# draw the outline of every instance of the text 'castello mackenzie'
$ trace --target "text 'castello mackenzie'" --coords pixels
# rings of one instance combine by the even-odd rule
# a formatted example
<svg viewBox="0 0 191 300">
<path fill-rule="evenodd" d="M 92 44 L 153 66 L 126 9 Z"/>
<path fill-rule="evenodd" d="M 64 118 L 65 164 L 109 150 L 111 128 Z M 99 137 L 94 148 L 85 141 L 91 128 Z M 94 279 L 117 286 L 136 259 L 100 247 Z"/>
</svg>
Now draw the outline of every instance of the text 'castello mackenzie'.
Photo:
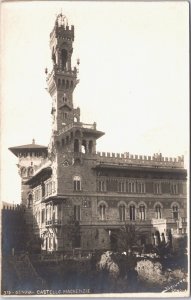
<svg viewBox="0 0 191 300">
<path fill-rule="evenodd" d="M 25 217 L 27 225 L 35 235 L 41 239 L 41 249 L 48 252 L 61 251 L 69 251 L 76 248 L 81 250 L 108 249 L 114 250 L 118 249 L 118 232 L 123 224 L 134 224 L 139 234 L 138 243 L 156 245 L 158 238 L 165 241 L 169 238 L 169 233 L 174 237 L 187 234 L 187 185 L 187 172 L 184 167 L 184 159 L 181 155 L 177 158 L 164 158 L 160 152 L 151 156 L 132 155 L 126 152 L 124 153 L 96 152 L 96 141 L 103 136 L 104 132 L 98 130 L 95 122 L 88 124 L 82 122 L 80 118 L 80 108 L 73 105 L 73 92 L 78 82 L 78 67 L 71 66 L 71 59 L 73 51 L 74 33 L 74 26 L 69 27 L 66 17 L 60 13 L 57 18 L 53 30 L 50 34 L 50 45 L 53 68 L 50 73 L 46 70 L 48 92 L 52 99 L 52 133 L 48 147 L 35 144 L 34 139 L 32 144 L 8 148 L 18 157 L 18 167 L 22 182 L 22 204 L 25 208 Z"/>
</svg>

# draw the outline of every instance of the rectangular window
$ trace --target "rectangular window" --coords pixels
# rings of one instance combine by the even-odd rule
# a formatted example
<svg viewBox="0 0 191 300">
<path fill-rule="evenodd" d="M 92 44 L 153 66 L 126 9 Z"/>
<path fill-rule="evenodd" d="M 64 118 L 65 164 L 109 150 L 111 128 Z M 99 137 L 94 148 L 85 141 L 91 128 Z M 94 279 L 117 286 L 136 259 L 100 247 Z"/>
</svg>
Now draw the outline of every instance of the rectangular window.
<svg viewBox="0 0 191 300">
<path fill-rule="evenodd" d="M 154 194 L 161 194 L 161 184 L 159 183 L 154 183 Z"/>
<path fill-rule="evenodd" d="M 118 184 L 118 191 L 120 192 L 124 192 L 125 190 L 125 185 L 123 181 L 120 181 Z"/>
<path fill-rule="evenodd" d="M 141 182 L 138 182 L 137 185 L 137 193 L 145 193 L 145 184 Z"/>
<path fill-rule="evenodd" d="M 80 205 L 74 205 L 74 220 L 76 221 L 80 221 L 81 217 L 81 212 Z"/>
<path fill-rule="evenodd" d="M 105 182 L 103 180 L 99 180 L 98 183 L 98 191 L 100 192 L 104 192 L 105 190 Z"/>
<path fill-rule="evenodd" d="M 142 191 L 140 192 L 145 193 L 145 183 L 141 183 Z"/>
<path fill-rule="evenodd" d="M 171 194 L 178 194 L 178 184 L 174 183 L 172 183 L 171 186 Z"/>
</svg>

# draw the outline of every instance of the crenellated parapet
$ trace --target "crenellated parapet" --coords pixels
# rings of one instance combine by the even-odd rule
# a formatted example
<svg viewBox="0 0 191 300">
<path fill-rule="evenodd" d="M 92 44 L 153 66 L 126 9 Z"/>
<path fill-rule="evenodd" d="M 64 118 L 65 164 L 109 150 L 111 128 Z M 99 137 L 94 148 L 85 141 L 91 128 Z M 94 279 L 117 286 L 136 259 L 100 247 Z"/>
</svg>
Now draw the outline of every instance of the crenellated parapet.
<svg viewBox="0 0 191 300">
<path fill-rule="evenodd" d="M 74 27 L 73 25 L 69 26 L 68 23 L 68 19 L 67 21 L 66 15 L 65 17 L 62 13 L 58 15 L 56 20 L 55 22 L 55 26 L 53 30 L 50 34 L 50 39 L 54 37 L 54 33 L 55 34 L 57 38 L 61 38 L 70 39 L 73 41 L 74 41 Z"/>
<path fill-rule="evenodd" d="M 22 204 L 15 204 L 4 202 L 2 204 L 2 210 L 5 211 L 23 211 L 25 210 L 25 206 Z"/>
<path fill-rule="evenodd" d="M 120 164 L 139 165 L 143 166 L 160 167 L 169 167 L 180 168 L 184 168 L 184 156 L 178 156 L 177 158 L 167 157 L 163 157 L 161 153 L 154 154 L 153 156 L 134 155 L 127 153 L 129 152 L 121 153 L 100 152 L 96 152 L 98 160 L 102 163 L 116 163 Z"/>
</svg>

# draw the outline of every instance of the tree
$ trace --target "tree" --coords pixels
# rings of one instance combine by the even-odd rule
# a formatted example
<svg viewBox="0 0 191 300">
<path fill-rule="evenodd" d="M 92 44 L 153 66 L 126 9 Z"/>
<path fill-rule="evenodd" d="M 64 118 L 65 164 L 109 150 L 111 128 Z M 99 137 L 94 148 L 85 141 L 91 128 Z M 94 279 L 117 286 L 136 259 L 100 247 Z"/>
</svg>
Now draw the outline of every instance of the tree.
<svg viewBox="0 0 191 300">
<path fill-rule="evenodd" d="M 139 244 L 137 244 L 139 236 L 139 232 L 137 228 L 136 228 L 134 224 L 127 224 L 125 223 L 119 230 L 115 235 L 116 235 L 117 243 L 117 247 L 119 251 L 123 251 L 128 253 L 132 253 L 133 249 L 133 246 L 137 246 Z"/>
</svg>

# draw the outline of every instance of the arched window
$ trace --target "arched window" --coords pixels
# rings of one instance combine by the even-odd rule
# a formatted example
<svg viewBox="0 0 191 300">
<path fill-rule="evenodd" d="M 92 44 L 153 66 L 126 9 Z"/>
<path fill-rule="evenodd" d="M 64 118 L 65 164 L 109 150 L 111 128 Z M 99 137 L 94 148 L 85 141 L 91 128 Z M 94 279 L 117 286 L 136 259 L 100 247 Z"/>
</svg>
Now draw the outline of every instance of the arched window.
<svg viewBox="0 0 191 300">
<path fill-rule="evenodd" d="M 32 194 L 29 194 L 28 199 L 28 208 L 31 208 L 32 206 L 33 198 Z"/>
<path fill-rule="evenodd" d="M 129 210 L 130 215 L 130 219 L 131 221 L 135 221 L 136 214 L 135 209 L 135 205 L 131 204 L 133 205 L 130 205 Z"/>
<path fill-rule="evenodd" d="M 26 175 L 26 168 L 24 166 L 21 170 L 21 175 L 22 177 L 26 177 L 27 173 Z"/>
<path fill-rule="evenodd" d="M 84 139 L 82 142 L 82 153 L 87 153 L 87 143 Z"/>
<path fill-rule="evenodd" d="M 33 174 L 34 171 L 32 167 L 29 167 L 28 170 L 28 175 L 29 177 L 34 175 Z"/>
<path fill-rule="evenodd" d="M 161 219 L 162 217 L 162 209 L 160 204 L 157 204 L 155 207 L 156 219 Z"/>
<path fill-rule="evenodd" d="M 89 153 L 92 153 L 93 151 L 93 141 L 89 141 Z"/>
<path fill-rule="evenodd" d="M 62 80 L 58 79 L 58 87 L 60 87 L 61 83 L 61 81 Z"/>
<path fill-rule="evenodd" d="M 144 206 L 143 204 L 139 206 L 139 216 L 140 220 L 145 220 L 146 218 L 146 211 L 145 204 Z"/>
<path fill-rule="evenodd" d="M 177 220 L 179 217 L 179 209 L 178 204 L 177 206 L 176 204 L 172 206 L 172 211 L 173 219 Z"/>
<path fill-rule="evenodd" d="M 80 140 L 76 139 L 74 141 L 74 152 L 79 152 L 79 141 Z"/>
<path fill-rule="evenodd" d="M 101 220 L 105 220 L 106 204 L 105 206 L 105 204 L 101 204 L 99 207 L 99 212 L 101 219 Z"/>
<path fill-rule="evenodd" d="M 125 221 L 125 214 L 126 216 L 125 210 L 125 206 L 126 205 L 123 204 L 119 205 L 119 215 L 120 221 Z"/>
<path fill-rule="evenodd" d="M 62 80 L 62 87 L 65 87 L 65 80 Z"/>
<path fill-rule="evenodd" d="M 69 81 L 67 79 L 66 84 L 66 89 L 70 88 L 69 87 Z"/>
<path fill-rule="evenodd" d="M 68 57 L 68 53 L 66 49 L 62 49 L 61 54 L 61 64 L 62 70 L 66 69 L 66 65 Z"/>
<path fill-rule="evenodd" d="M 80 191 L 81 189 L 81 177 L 79 176 L 74 176 L 73 181 L 74 191 Z"/>
</svg>

